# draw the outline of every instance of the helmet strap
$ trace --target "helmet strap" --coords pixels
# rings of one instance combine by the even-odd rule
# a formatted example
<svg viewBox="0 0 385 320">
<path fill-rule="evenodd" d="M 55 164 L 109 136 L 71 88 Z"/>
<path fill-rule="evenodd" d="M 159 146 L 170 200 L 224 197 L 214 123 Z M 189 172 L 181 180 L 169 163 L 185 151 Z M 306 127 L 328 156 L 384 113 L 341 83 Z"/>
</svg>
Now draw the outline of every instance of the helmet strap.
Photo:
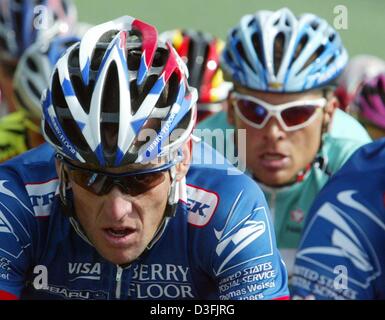
<svg viewBox="0 0 385 320">
<path fill-rule="evenodd" d="M 63 167 L 62 166 L 60 174 L 59 191 L 61 206 L 65 215 L 68 217 L 73 217 L 74 215 L 74 208 L 72 199 L 69 199 L 69 195 L 68 192 L 70 188 L 68 181 L 68 176 Z"/>
</svg>

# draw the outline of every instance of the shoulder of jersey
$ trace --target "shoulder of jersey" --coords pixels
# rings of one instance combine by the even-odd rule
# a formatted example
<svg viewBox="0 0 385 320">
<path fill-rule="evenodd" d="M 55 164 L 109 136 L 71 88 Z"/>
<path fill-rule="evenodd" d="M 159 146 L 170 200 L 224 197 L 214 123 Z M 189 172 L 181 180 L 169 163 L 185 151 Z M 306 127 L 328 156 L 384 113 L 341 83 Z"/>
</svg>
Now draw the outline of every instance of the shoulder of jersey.
<svg viewBox="0 0 385 320">
<path fill-rule="evenodd" d="M 385 173 L 385 139 L 381 139 L 374 142 L 366 144 L 358 149 L 348 160 L 339 172 L 337 172 L 336 176 L 353 176 L 354 174 L 358 174 L 362 177 L 362 174 L 368 174 L 373 175 L 374 179 L 376 171 L 379 174 Z"/>
<path fill-rule="evenodd" d="M 53 178 L 56 174 L 55 167 L 55 162 L 53 161 L 54 153 L 54 149 L 46 143 L 38 147 L 25 152 L 1 164 L 2 170 L 3 173 L 7 172 L 7 169 L 18 174 L 24 181 L 28 182 L 39 181 L 45 177 L 49 179 Z"/>
</svg>

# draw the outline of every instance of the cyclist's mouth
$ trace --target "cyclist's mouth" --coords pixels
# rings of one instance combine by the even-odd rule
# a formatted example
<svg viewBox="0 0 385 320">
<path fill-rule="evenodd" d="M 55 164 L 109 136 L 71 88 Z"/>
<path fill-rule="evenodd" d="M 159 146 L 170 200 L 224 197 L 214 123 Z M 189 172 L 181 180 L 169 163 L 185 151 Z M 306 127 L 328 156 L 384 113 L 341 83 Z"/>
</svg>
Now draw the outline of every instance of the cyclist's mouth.
<svg viewBox="0 0 385 320">
<path fill-rule="evenodd" d="M 130 243 L 136 232 L 136 230 L 131 228 L 125 228 L 121 227 L 123 228 L 107 228 L 103 229 L 103 232 L 108 243 L 109 242 L 111 245 L 116 246 L 124 246 Z"/>
<path fill-rule="evenodd" d="M 264 153 L 259 157 L 261 165 L 266 169 L 269 170 L 280 170 L 285 168 L 289 165 L 290 159 L 291 158 L 286 155 L 281 153 Z"/>
</svg>

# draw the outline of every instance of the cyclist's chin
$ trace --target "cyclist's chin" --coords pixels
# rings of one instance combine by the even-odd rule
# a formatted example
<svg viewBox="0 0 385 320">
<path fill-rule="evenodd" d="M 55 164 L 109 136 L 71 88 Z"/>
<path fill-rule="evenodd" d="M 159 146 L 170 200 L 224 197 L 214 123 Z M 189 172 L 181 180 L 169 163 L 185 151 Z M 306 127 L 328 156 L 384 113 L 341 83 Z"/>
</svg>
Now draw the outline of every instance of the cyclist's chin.
<svg viewBox="0 0 385 320">
<path fill-rule="evenodd" d="M 141 247 L 119 248 L 121 249 L 115 248 L 111 248 L 103 250 L 98 250 L 101 255 L 107 260 L 112 263 L 118 265 L 123 265 L 128 264 L 136 260 L 145 249 L 145 246 Z"/>
<path fill-rule="evenodd" d="M 287 185 L 291 183 L 295 180 L 295 171 L 288 169 L 272 170 L 268 170 L 264 169 L 266 170 L 254 170 L 254 176 L 257 180 L 259 182 L 269 187 L 281 187 Z"/>
<path fill-rule="evenodd" d="M 140 255 L 145 249 L 147 245 L 144 241 L 140 236 L 140 234 L 134 233 L 124 237 L 120 238 L 112 237 L 108 234 L 104 234 L 100 237 L 98 242 L 94 244 L 96 249 L 104 258 L 112 263 L 120 265 L 129 263 L 137 259 Z"/>
</svg>

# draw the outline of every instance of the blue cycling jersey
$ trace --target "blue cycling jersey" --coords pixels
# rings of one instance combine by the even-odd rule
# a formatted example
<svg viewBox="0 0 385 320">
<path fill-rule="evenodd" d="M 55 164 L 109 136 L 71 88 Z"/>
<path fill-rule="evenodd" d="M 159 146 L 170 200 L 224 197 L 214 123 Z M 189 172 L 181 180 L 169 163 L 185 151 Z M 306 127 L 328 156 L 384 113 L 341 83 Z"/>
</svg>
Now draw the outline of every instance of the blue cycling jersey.
<svg viewBox="0 0 385 320">
<path fill-rule="evenodd" d="M 268 209 L 262 192 L 251 179 L 244 175 L 228 175 L 229 164 L 218 165 L 191 164 L 175 216 L 171 219 L 164 231 L 152 247 L 137 260 L 124 268 L 113 264 L 102 258 L 74 222 L 62 212 L 58 192 L 58 180 L 55 168 L 54 151 L 46 144 L 0 165 L 0 298 L 9 296 L 24 299 L 236 299 L 268 299 L 288 297 L 286 270 L 276 246 L 274 231 L 270 222 Z"/>
<path fill-rule="evenodd" d="M 385 257 L 384 253 L 385 233 L 385 138 L 360 148 L 335 176 L 330 181 L 321 192 L 310 211 L 297 255 L 294 271 L 292 294 L 297 297 L 312 299 L 385 299 L 385 274 L 382 269 L 385 268 Z"/>
</svg>

